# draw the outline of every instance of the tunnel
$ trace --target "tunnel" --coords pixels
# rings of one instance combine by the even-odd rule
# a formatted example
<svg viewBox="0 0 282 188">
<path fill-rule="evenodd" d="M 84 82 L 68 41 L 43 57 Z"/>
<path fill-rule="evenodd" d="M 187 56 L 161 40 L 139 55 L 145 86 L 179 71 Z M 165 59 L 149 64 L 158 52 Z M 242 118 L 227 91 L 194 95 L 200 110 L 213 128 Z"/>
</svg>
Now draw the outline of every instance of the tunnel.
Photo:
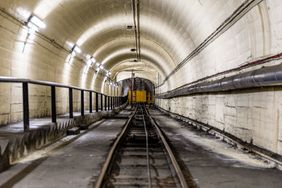
<svg viewBox="0 0 282 188">
<path fill-rule="evenodd" d="M 249 188 L 282 187 L 282 6 L 282 1 L 276 0 L 0 0 L 0 182 L 0 187 L 57 187 L 204 187 L 208 188 L 235 187 Z"/>
</svg>

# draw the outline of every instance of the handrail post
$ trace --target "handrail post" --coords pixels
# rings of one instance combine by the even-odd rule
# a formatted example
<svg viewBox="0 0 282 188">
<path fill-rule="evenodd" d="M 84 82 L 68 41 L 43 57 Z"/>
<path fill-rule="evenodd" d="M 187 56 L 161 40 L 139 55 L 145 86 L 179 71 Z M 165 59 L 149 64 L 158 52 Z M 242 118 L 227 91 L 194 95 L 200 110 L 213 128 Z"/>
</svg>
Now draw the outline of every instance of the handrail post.
<svg viewBox="0 0 282 188">
<path fill-rule="evenodd" d="M 92 107 L 92 91 L 89 91 L 89 110 L 91 114 L 93 110 Z"/>
<path fill-rule="evenodd" d="M 105 99 L 104 102 L 105 100 L 105 105 L 104 106 L 106 112 L 107 110 L 107 97 L 109 96 L 105 95 Z"/>
<path fill-rule="evenodd" d="M 73 118 L 73 89 L 71 88 L 69 88 L 69 118 Z"/>
<path fill-rule="evenodd" d="M 100 108 L 102 112 L 103 110 L 103 94 L 100 94 L 101 98 L 100 99 L 101 104 L 101 108 Z"/>
<path fill-rule="evenodd" d="M 107 96 L 107 110 L 110 110 L 109 105 L 110 104 L 109 101 L 110 96 Z"/>
<path fill-rule="evenodd" d="M 110 99 L 111 101 L 111 96 L 108 96 L 108 110 L 111 110 L 111 104 Z"/>
<path fill-rule="evenodd" d="M 99 110 L 99 105 L 98 102 L 99 104 L 98 100 L 98 96 L 99 96 L 97 92 L 96 94 L 96 98 L 95 96 L 96 104 L 96 112 L 100 111 Z"/>
<path fill-rule="evenodd" d="M 112 96 L 110 100 L 111 100 L 111 107 L 110 105 L 112 111 L 113 107 L 113 101 L 114 97 Z"/>
<path fill-rule="evenodd" d="M 113 108 L 113 101 L 114 97 L 112 95 L 111 100 L 111 111 Z"/>
<path fill-rule="evenodd" d="M 57 119 L 56 114 L 57 116 L 56 111 L 56 88 L 55 86 L 51 86 L 51 111 L 52 121 L 53 123 L 57 123 Z"/>
<path fill-rule="evenodd" d="M 28 84 L 27 82 L 23 82 L 22 85 L 22 90 L 23 96 L 22 94 L 23 104 L 23 117 L 24 131 L 29 131 L 30 126 L 29 113 L 29 99 Z"/>
<path fill-rule="evenodd" d="M 81 90 L 81 116 L 84 116 L 84 90 Z"/>
<path fill-rule="evenodd" d="M 111 110 L 111 96 L 109 96 L 108 99 L 108 110 Z"/>
</svg>

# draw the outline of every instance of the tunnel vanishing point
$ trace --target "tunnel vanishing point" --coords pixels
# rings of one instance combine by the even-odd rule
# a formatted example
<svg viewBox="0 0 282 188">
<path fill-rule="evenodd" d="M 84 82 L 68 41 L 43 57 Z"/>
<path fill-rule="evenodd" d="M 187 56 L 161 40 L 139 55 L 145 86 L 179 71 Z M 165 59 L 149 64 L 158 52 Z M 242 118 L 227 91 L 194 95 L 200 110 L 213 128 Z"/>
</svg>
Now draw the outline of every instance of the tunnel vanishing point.
<svg viewBox="0 0 282 188">
<path fill-rule="evenodd" d="M 207 187 L 282 187 L 282 64 L 282 0 L 36 0 L 0 0 L 0 163 L 0 187 L 90 187 Z M 132 152 L 134 145 L 134 152 L 144 151 L 143 157 L 148 159 L 139 163 L 137 159 L 127 159 L 136 163 L 125 164 L 109 157 L 112 151 L 121 158 L 130 156 L 123 152 Z M 163 155 L 168 159 L 155 164 L 160 154 L 159 150 L 165 151 Z M 167 162 L 173 172 L 157 170 Z M 144 145 L 138 149 L 140 140 L 144 140 Z M 137 175 L 133 172 L 132 165 L 138 169 Z M 130 174 L 123 174 L 123 169 L 127 169 Z M 162 144 L 152 146 L 151 141 Z M 180 170 L 186 183 L 182 183 Z M 108 169 L 106 158 L 110 160 Z M 111 149 L 115 142 L 117 148 Z M 146 166 L 147 170 L 139 169 Z"/>
</svg>

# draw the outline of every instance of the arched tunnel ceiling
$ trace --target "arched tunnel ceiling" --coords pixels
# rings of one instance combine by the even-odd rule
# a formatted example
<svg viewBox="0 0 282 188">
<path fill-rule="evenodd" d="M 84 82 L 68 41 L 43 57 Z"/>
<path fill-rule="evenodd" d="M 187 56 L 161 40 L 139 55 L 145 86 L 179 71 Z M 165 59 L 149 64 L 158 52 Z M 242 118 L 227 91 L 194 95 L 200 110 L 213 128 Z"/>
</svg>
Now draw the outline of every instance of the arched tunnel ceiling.
<svg viewBox="0 0 282 188">
<path fill-rule="evenodd" d="M 136 76 L 150 80 L 156 85 L 157 83 L 157 79 L 156 75 L 158 74 L 157 70 L 158 68 L 154 65 L 145 60 L 142 61 L 144 62 L 135 62 L 135 66 L 133 67 L 131 66 L 132 62 L 128 61 L 121 62 L 116 65 L 113 69 L 112 72 L 113 72 L 113 76 L 117 78 L 117 81 L 120 81 L 127 78 L 131 76 L 132 72 L 134 72 Z"/>
<path fill-rule="evenodd" d="M 0 6 L 12 13 L 19 12 L 19 8 L 26 9 L 41 18 L 47 25 L 47 29 L 40 31 L 57 42 L 64 45 L 69 41 L 76 43 L 81 47 L 84 53 L 93 54 L 98 61 L 103 63 L 108 69 L 112 69 L 116 72 L 121 72 L 124 70 L 129 70 L 136 66 L 133 61 L 133 64 L 128 63 L 136 57 L 135 53 L 130 52 L 130 48 L 135 48 L 135 31 L 127 29 L 128 24 L 134 26 L 134 21 L 132 3 L 138 0 L 58 0 L 54 1 L 48 0 L 29 0 L 21 1 L 1 0 Z M 142 61 L 147 63 L 164 77 L 170 73 L 185 57 L 225 20 L 227 16 L 241 4 L 243 0 L 230 1 L 222 0 L 207 0 L 203 1 L 189 0 L 141 0 L 140 2 L 139 15 L 141 57 Z M 126 66 L 119 66 L 123 62 L 127 62 Z M 144 67 L 144 72 L 148 71 Z M 223 9 L 226 11 L 218 11 Z"/>
</svg>

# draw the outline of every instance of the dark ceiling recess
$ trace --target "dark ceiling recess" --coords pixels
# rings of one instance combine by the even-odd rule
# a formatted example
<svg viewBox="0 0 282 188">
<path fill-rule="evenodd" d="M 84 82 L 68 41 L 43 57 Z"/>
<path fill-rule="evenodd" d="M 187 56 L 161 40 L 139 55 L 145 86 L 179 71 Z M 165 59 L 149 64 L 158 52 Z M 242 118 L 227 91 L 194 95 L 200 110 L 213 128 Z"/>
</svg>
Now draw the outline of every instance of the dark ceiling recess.
<svg viewBox="0 0 282 188">
<path fill-rule="evenodd" d="M 122 86 L 124 86 L 121 88 L 129 88 L 130 90 L 134 89 L 132 90 L 145 90 L 153 94 L 154 92 L 154 84 L 149 80 L 143 78 L 135 77 L 133 79 L 131 78 L 120 81 L 122 82 Z"/>
<path fill-rule="evenodd" d="M 133 26 L 131 25 L 127 25 L 127 29 L 129 30 L 133 29 Z"/>
</svg>

